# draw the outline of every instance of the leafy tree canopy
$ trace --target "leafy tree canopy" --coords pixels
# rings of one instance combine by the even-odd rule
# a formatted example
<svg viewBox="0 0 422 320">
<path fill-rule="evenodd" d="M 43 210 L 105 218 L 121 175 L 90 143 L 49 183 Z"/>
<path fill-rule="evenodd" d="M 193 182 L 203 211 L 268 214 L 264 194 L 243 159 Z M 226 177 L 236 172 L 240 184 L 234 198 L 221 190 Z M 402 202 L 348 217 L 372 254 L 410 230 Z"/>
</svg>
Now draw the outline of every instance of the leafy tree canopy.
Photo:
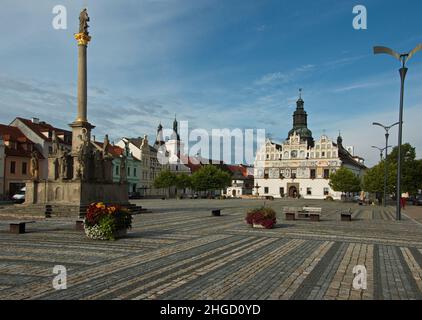
<svg viewBox="0 0 422 320">
<path fill-rule="evenodd" d="M 217 190 L 225 188 L 231 184 L 231 175 L 227 172 L 220 169 L 213 165 L 206 165 L 202 167 L 192 175 L 192 185 L 195 190 L 202 191 Z"/>
<path fill-rule="evenodd" d="M 342 167 L 334 173 L 330 175 L 330 180 L 329 184 L 331 188 L 335 191 L 340 192 L 357 192 L 361 191 L 361 182 L 359 177 L 355 175 L 352 171 L 346 168 Z"/>
<path fill-rule="evenodd" d="M 161 171 L 154 181 L 154 187 L 157 188 L 171 188 L 171 187 L 176 185 L 177 176 L 173 173 L 168 170 L 163 170 L 165 171 Z"/>
<path fill-rule="evenodd" d="M 422 159 L 416 161 L 416 150 L 408 143 L 402 145 L 401 151 L 402 165 L 401 188 L 402 192 L 408 192 L 411 194 L 415 194 L 420 189 L 422 189 Z M 366 172 L 363 181 L 363 190 L 370 192 L 383 192 L 384 184 L 385 160 L 384 160 Z M 387 170 L 388 174 L 387 191 L 389 193 L 395 193 L 396 191 L 397 169 L 398 147 L 395 146 L 387 158 Z"/>
</svg>

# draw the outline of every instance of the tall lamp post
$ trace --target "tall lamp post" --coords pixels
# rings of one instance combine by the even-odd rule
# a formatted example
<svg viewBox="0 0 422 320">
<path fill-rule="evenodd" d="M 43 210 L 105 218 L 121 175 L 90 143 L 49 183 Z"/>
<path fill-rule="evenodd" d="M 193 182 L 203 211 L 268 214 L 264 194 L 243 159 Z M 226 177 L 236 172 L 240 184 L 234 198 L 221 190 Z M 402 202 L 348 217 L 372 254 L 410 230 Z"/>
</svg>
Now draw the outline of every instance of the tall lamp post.
<svg viewBox="0 0 422 320">
<path fill-rule="evenodd" d="M 374 146 L 371 147 L 377 149 L 380 151 L 380 159 L 381 163 L 383 159 L 383 153 L 385 149 L 385 161 L 384 168 L 385 166 L 384 179 L 384 207 L 386 206 L 387 190 L 387 152 L 388 148 L 393 147 L 388 145 L 387 143 L 386 146 L 383 148 L 381 148 Z M 388 140 L 388 137 L 385 138 Z"/>
<path fill-rule="evenodd" d="M 401 62 L 402 66 L 399 70 L 401 81 L 400 99 L 399 122 L 398 145 L 398 167 L 397 171 L 396 202 L 396 219 L 401 221 L 401 205 L 400 201 L 401 195 L 401 153 L 402 137 L 403 115 L 404 91 L 404 87 L 406 75 L 408 70 L 406 67 L 406 62 L 410 60 L 414 54 L 422 49 L 422 44 L 420 44 L 408 53 L 400 54 L 389 48 L 381 46 L 374 47 L 374 54 L 387 54 L 393 56 Z"/>
<path fill-rule="evenodd" d="M 372 146 L 372 148 L 379 150 L 380 154 L 380 163 L 383 159 L 383 153 L 385 149 L 386 148 L 381 148 L 376 146 Z"/>
<path fill-rule="evenodd" d="M 386 207 L 387 197 L 387 177 L 388 173 L 387 169 L 388 153 L 388 148 L 389 148 L 388 144 L 389 134 L 389 130 L 393 127 L 399 124 L 399 122 L 397 122 L 389 126 L 386 126 L 380 123 L 376 122 L 374 122 L 373 125 L 382 127 L 385 131 L 385 137 L 386 141 L 385 146 L 385 161 L 384 168 L 385 166 L 384 186 L 384 207 Z"/>
</svg>

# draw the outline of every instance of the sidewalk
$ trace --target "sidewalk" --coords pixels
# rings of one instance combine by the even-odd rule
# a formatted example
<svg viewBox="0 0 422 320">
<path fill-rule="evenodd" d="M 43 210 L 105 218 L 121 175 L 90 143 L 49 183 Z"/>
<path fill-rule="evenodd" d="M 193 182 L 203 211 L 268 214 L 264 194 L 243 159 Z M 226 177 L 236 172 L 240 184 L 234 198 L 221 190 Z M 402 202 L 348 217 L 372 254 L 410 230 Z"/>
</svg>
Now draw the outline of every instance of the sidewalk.
<svg viewBox="0 0 422 320">
<path fill-rule="evenodd" d="M 421 223 L 422 223 L 422 206 L 419 206 L 407 205 L 404 210 L 405 214 L 409 216 L 411 218 Z"/>
</svg>

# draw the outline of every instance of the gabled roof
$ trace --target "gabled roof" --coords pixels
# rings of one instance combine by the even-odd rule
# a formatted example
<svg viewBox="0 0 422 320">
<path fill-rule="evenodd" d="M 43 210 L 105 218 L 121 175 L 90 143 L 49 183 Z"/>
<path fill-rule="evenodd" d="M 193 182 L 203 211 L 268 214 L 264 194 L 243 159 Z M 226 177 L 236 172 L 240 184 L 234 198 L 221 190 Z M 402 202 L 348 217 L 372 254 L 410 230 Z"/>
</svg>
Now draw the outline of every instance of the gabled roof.
<svg viewBox="0 0 422 320">
<path fill-rule="evenodd" d="M 139 149 L 141 148 L 144 138 L 139 137 L 137 138 L 126 138 L 127 141 L 131 143 Z M 152 146 L 148 144 L 149 147 L 151 151 L 156 152 L 158 151 Z"/>
<path fill-rule="evenodd" d="M 253 178 L 253 175 L 248 173 L 248 169 L 249 167 L 242 165 L 225 165 L 226 168 L 232 173 L 235 178 L 237 177 L 240 178 Z"/>
<path fill-rule="evenodd" d="M 45 132 L 50 132 L 55 131 L 57 135 L 72 135 L 71 131 L 58 128 L 55 127 L 47 123 L 42 121 L 38 122 L 33 122 L 32 120 L 19 117 L 15 118 L 17 119 L 23 123 L 40 137 L 46 141 L 50 142 L 53 140 L 47 136 L 42 133 Z M 62 144 L 72 145 L 71 144 L 71 143 L 63 141 L 59 136 L 58 138 Z"/>
<path fill-rule="evenodd" d="M 121 157 L 124 153 L 124 149 L 116 145 L 111 145 L 109 144 L 106 151 L 114 157 Z M 104 143 L 95 141 L 93 141 L 91 142 L 99 148 L 99 149 L 103 149 Z M 133 154 L 132 153 L 132 158 L 136 161 L 141 161 L 141 160 L 133 156 Z"/>
<path fill-rule="evenodd" d="M 338 154 L 341 161 L 345 164 L 353 165 L 362 169 L 367 169 L 367 167 L 363 164 L 354 159 L 354 157 L 345 149 L 344 149 L 342 145 L 338 146 Z"/>
<path fill-rule="evenodd" d="M 115 145 L 111 145 L 109 144 L 107 148 L 107 153 L 111 154 L 114 157 L 119 157 L 123 155 L 124 150 L 120 147 Z M 105 143 L 94 141 L 91 142 L 99 148 L 99 149 L 103 149 Z"/>
<path fill-rule="evenodd" d="M 4 141 L 22 141 L 20 142 L 30 141 L 22 132 L 19 128 L 11 126 L 0 124 L 0 134 L 3 138 Z"/>
<path fill-rule="evenodd" d="M 11 148 L 5 144 L 5 152 L 6 156 L 11 156 L 31 158 L 33 150 L 37 153 L 39 159 L 44 159 L 41 153 L 36 149 L 35 144 L 31 140 L 27 138 L 19 128 L 11 126 L 0 124 L 0 135 L 5 142 L 12 142 L 16 143 L 16 148 Z M 31 147 L 25 149 L 24 145 L 26 145 Z"/>
</svg>

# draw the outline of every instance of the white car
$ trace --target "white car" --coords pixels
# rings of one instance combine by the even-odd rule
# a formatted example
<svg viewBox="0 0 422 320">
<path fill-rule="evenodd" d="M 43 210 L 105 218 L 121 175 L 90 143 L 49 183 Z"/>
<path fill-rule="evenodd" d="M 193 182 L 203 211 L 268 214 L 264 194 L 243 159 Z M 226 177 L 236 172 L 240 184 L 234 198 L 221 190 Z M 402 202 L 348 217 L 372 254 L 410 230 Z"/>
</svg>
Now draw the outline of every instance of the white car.
<svg viewBox="0 0 422 320">
<path fill-rule="evenodd" d="M 19 192 L 14 195 L 13 196 L 12 198 L 15 202 L 22 203 L 26 200 L 25 199 L 26 187 L 22 187 L 24 188 L 21 188 Z"/>
</svg>

